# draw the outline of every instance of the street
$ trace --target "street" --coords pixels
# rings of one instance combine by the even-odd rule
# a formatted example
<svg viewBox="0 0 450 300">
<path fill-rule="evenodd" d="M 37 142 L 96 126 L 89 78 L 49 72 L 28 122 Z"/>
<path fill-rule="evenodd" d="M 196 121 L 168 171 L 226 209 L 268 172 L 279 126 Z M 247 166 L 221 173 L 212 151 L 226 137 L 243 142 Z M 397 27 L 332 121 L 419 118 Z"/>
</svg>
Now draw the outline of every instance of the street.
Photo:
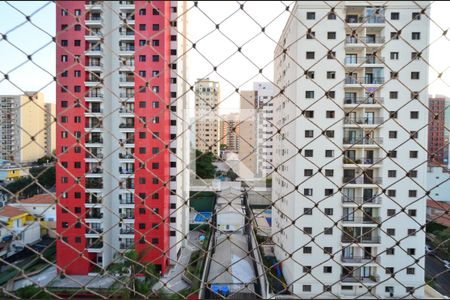
<svg viewBox="0 0 450 300">
<path fill-rule="evenodd" d="M 426 275 L 428 279 L 430 277 L 434 279 L 434 284 L 432 284 L 432 287 L 442 294 L 450 297 L 450 270 L 445 268 L 442 262 L 434 256 L 429 255 L 426 256 L 425 265 Z"/>
</svg>

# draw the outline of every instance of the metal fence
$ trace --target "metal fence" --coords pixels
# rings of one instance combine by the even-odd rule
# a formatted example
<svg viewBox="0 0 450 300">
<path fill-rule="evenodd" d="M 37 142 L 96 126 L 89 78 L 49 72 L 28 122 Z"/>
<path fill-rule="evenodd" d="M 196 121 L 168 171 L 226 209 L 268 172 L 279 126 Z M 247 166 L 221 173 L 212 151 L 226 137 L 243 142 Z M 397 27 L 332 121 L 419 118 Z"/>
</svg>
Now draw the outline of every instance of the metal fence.
<svg viewBox="0 0 450 300">
<path fill-rule="evenodd" d="M 0 166 L 2 202 L 0 213 L 1 296 L 17 298 L 243 298 L 438 298 L 450 295 L 449 233 L 449 178 L 448 163 L 450 102 L 443 97 L 431 97 L 431 92 L 448 94 L 447 66 L 448 20 L 433 17 L 448 4 L 417 1 L 186 2 L 182 1 L 60 1 L 52 2 L 3 2 L 1 8 L 0 71 L 2 162 Z M 56 112 L 43 104 L 42 95 L 56 103 Z"/>
</svg>

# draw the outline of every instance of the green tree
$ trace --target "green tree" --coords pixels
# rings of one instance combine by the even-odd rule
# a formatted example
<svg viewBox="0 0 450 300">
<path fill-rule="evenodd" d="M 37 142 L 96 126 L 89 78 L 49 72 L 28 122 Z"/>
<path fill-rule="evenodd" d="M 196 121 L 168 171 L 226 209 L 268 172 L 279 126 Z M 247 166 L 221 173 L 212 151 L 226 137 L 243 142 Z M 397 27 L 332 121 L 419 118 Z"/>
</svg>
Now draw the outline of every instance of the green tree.
<svg viewBox="0 0 450 300">
<path fill-rule="evenodd" d="M 42 165 L 48 163 L 54 162 L 55 160 L 54 156 L 46 156 L 48 155 L 44 156 L 40 158 L 36 161 L 37 164 Z"/>
<path fill-rule="evenodd" d="M 197 178 L 207 179 L 214 178 L 215 172 L 216 167 L 212 164 L 216 159 L 216 158 L 213 153 L 210 152 L 204 153 L 199 150 L 195 150 L 195 154 L 196 172 Z"/>
<path fill-rule="evenodd" d="M 35 285 L 30 285 L 21 288 L 16 291 L 16 296 L 22 299 L 51 299 L 52 297 L 42 289 L 42 288 Z"/>
<path fill-rule="evenodd" d="M 19 197 L 30 197 L 37 194 L 44 192 L 41 187 L 41 186 L 47 189 L 54 187 L 56 182 L 56 178 L 55 167 L 37 167 L 29 169 L 30 174 L 38 181 L 39 185 L 34 182 L 34 180 L 31 176 L 23 177 L 8 184 L 5 187 L 8 191 L 14 194 L 18 194 Z"/>
</svg>

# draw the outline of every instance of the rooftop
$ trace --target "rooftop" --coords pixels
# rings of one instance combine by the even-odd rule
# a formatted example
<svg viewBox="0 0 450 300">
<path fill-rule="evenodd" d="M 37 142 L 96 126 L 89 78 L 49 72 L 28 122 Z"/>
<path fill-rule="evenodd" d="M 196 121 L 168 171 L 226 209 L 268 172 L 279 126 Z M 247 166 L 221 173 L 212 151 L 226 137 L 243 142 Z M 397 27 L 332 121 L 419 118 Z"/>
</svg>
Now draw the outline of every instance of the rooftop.
<svg viewBox="0 0 450 300">
<path fill-rule="evenodd" d="M 49 205 L 56 204 L 56 198 L 54 194 L 39 194 L 30 198 L 19 200 L 18 199 L 18 203 L 23 204 L 47 204 Z"/>
<path fill-rule="evenodd" d="M 28 213 L 27 212 L 19 208 L 14 207 L 9 205 L 7 205 L 2 209 L 0 211 L 0 217 L 9 218 L 15 217 L 24 214 Z"/>
</svg>

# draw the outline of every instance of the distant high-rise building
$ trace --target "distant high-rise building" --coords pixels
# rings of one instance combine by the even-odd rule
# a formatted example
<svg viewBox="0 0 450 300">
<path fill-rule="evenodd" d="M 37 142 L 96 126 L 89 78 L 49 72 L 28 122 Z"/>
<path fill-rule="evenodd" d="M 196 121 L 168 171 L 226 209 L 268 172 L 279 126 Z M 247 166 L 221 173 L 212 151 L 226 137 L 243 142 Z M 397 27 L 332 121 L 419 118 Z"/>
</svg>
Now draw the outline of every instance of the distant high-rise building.
<svg viewBox="0 0 450 300">
<path fill-rule="evenodd" d="M 274 90 L 272 83 L 268 82 L 254 82 L 254 89 L 256 93 L 256 123 L 257 145 L 257 150 L 256 154 L 257 162 L 257 174 L 263 178 L 271 175 L 273 168 L 273 137 L 274 133 L 273 120 L 273 101 L 272 101 Z"/>
<path fill-rule="evenodd" d="M 281 264 L 284 277 L 291 292 L 303 298 L 317 297 L 370 297 L 381 298 L 424 297 L 425 259 L 425 233 L 422 227 L 426 222 L 427 151 L 428 91 L 429 1 L 349 1 L 337 2 L 297 1 L 278 42 L 274 57 L 274 82 L 281 90 L 274 100 L 274 124 L 280 131 L 274 139 L 274 164 L 277 169 L 272 178 L 272 229 L 275 255 Z"/>
<path fill-rule="evenodd" d="M 195 87 L 195 129 L 196 149 L 204 152 L 211 152 L 217 156 L 220 154 L 220 125 L 218 113 L 218 107 L 220 100 L 220 87 L 219 83 L 208 79 L 197 80 Z"/>
<path fill-rule="evenodd" d="M 56 114 L 56 107 L 54 103 L 45 103 L 45 135 L 46 155 L 50 157 L 55 149 L 56 143 L 56 136 L 55 138 L 56 130 L 56 120 L 55 122 Z"/>
<path fill-rule="evenodd" d="M 256 174 L 256 156 L 257 148 L 256 125 L 256 91 L 241 91 L 240 96 L 240 129 L 238 138 L 239 142 L 239 149 L 238 154 L 240 162 L 242 162 L 251 173 Z"/>
<path fill-rule="evenodd" d="M 42 157 L 46 154 L 47 144 L 45 125 L 46 119 L 46 106 L 43 93 L 37 92 L 27 92 L 23 95 L 0 95 L 0 112 L 1 116 L 0 133 L 1 140 L 0 151 L 0 155 L 1 159 L 14 161 L 18 163 L 34 161 Z"/>
<path fill-rule="evenodd" d="M 448 165 L 445 157 L 445 153 L 447 153 L 448 147 L 448 132 L 446 129 L 446 119 L 445 121 L 446 113 L 446 97 L 440 96 L 442 97 L 430 97 L 428 106 L 429 110 L 428 137 L 428 151 L 429 163 L 443 165 Z M 447 145 L 446 142 L 446 137 L 447 139 Z"/>
<path fill-rule="evenodd" d="M 165 272 L 169 264 L 175 263 L 188 229 L 188 208 L 185 204 L 189 190 L 185 155 L 189 153 L 189 132 L 185 126 L 186 62 L 186 46 L 184 37 L 186 25 L 184 1 L 59 1 L 56 7 L 57 76 L 56 107 L 58 117 L 56 151 L 59 162 L 56 169 L 56 193 L 59 200 L 57 211 L 57 231 L 58 235 L 56 261 L 59 269 L 73 275 L 85 275 L 114 262 L 123 251 L 135 250 L 142 255 L 142 262 L 155 264 L 157 271 Z M 183 53 L 181 60 L 176 54 Z"/>
<path fill-rule="evenodd" d="M 240 125 L 239 127 L 240 118 L 239 113 L 231 113 L 233 114 L 222 115 L 220 118 L 220 135 L 221 139 L 220 144 L 225 146 L 225 150 L 238 153 L 239 149 L 239 145 Z"/>
</svg>

